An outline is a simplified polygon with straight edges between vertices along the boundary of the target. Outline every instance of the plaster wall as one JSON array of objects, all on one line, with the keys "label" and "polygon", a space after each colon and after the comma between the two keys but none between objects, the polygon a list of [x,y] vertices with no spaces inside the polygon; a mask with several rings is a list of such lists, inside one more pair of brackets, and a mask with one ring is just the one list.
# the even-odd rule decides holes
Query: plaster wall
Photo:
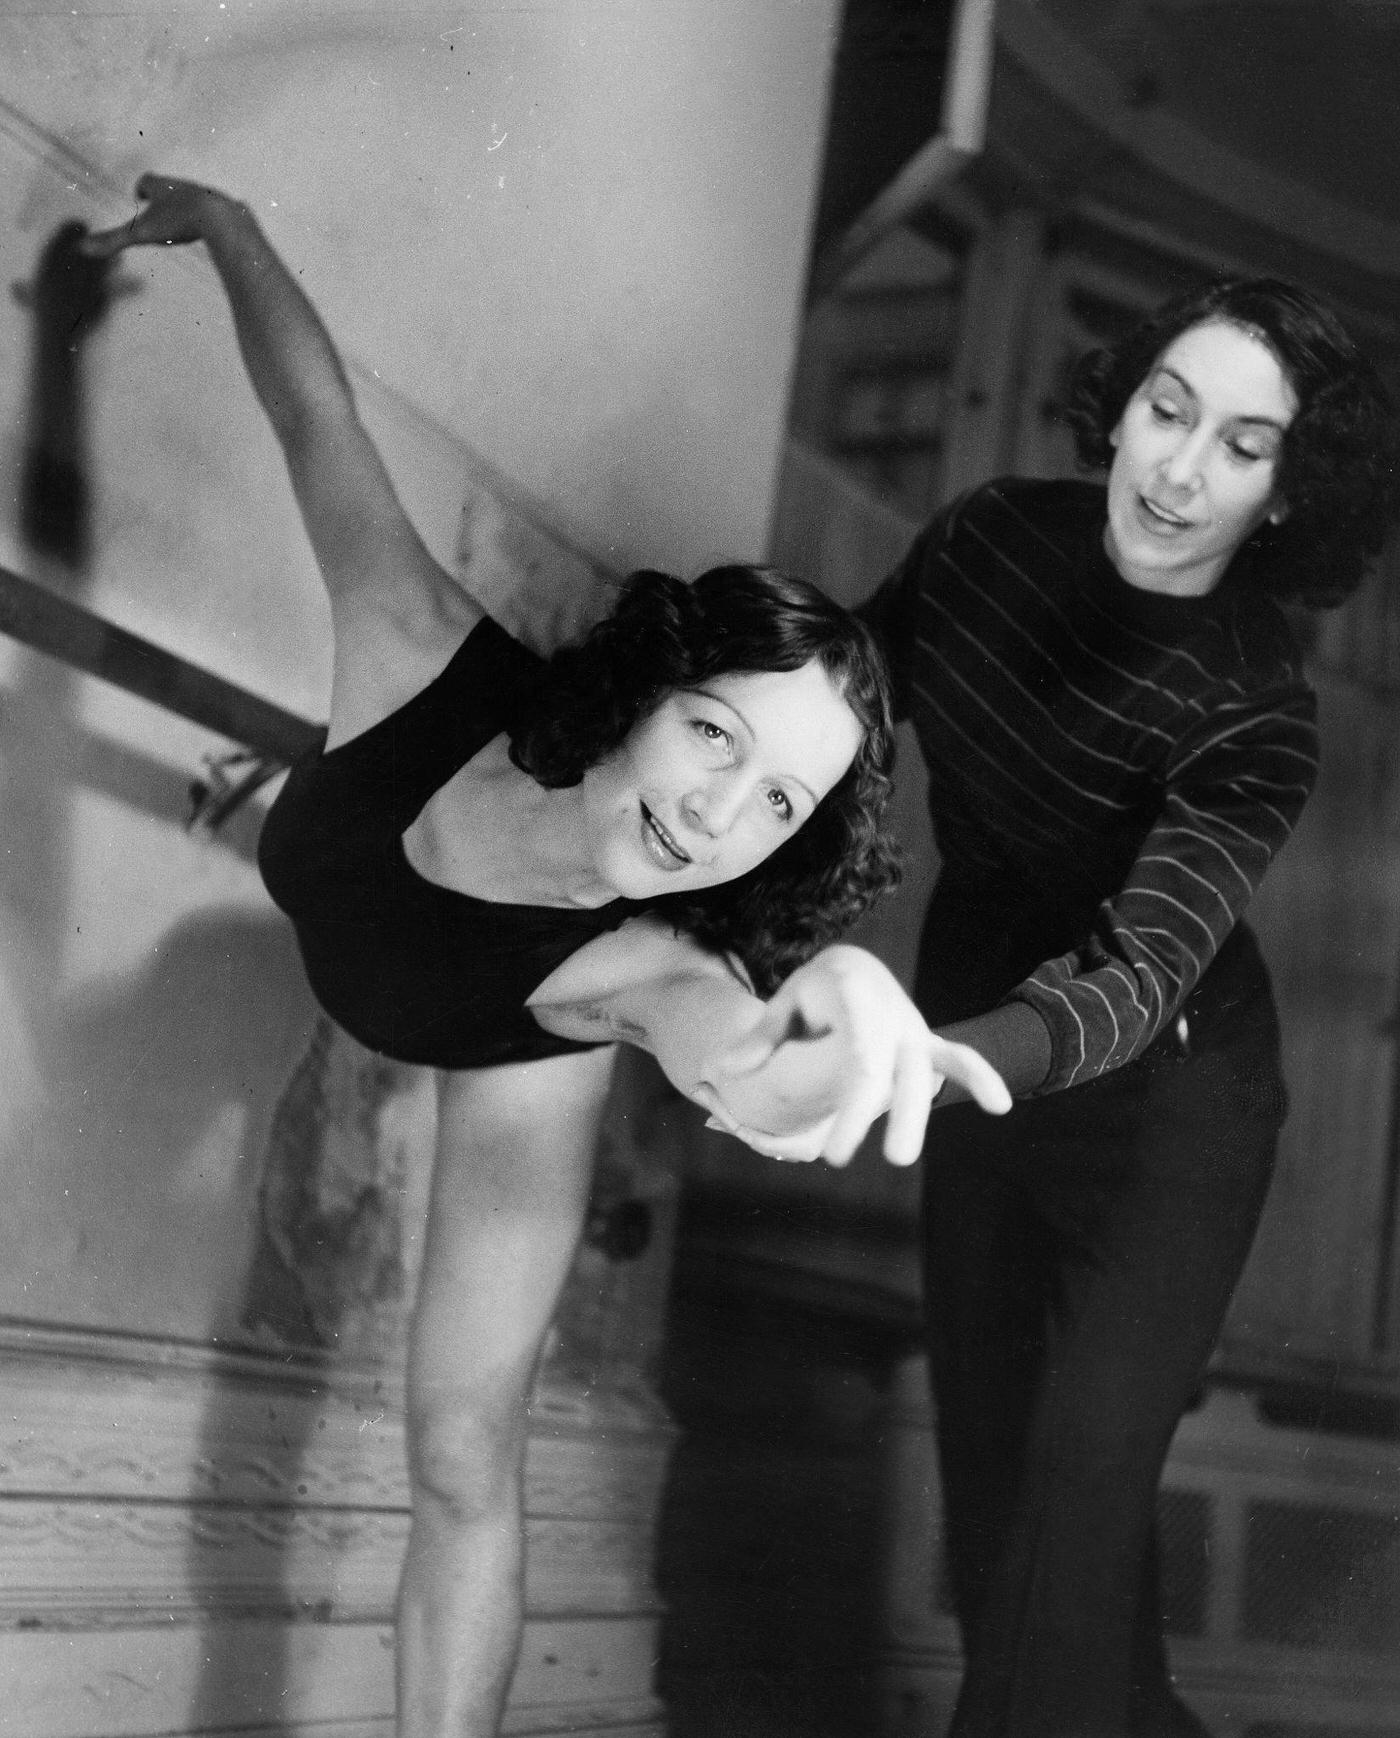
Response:
[{"label": "plaster wall", "polygon": [[[429,545],[450,561],[466,489],[484,484],[567,546],[610,568],[652,563],[689,573],[715,555],[759,556],[765,547],[794,342],[836,0],[621,0],[415,7],[237,4],[37,7],[0,19],[0,275],[21,284],[58,223],[122,221],[136,174],[157,167],[232,188],[248,200],[302,278],[349,359],[366,412]],[[0,642],[0,1145],[8,1205],[0,1223],[0,1316],[203,1341],[240,1339],[258,1180],[276,1103],[308,1042],[314,1014],[288,936],[250,862],[258,816],[247,812],[214,840],[185,832],[186,784],[222,741],[30,652]],[[327,617],[275,448],[245,385],[213,273],[193,250],[129,256],[122,296],[82,354],[93,556],[75,568],[26,547],[18,514],[30,395],[31,316],[17,300],[0,303],[0,561],[274,700],[317,717],[327,703]],[[414,1110],[396,1138],[417,1150],[426,1134]]]}]

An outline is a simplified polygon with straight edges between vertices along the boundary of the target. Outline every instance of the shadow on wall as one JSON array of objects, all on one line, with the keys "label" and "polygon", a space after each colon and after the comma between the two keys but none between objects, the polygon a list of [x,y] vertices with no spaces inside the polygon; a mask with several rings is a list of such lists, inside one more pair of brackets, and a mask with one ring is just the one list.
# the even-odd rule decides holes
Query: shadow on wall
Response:
[{"label": "shadow on wall", "polygon": [[[116,293],[106,267],[84,259],[75,249],[84,226],[67,222],[42,246],[29,282],[11,285],[12,296],[30,312],[31,336],[18,508],[20,536],[48,584],[71,597],[85,589],[91,552],[91,489],[83,378],[83,347],[105,319]],[[24,851],[7,851],[0,860],[0,897],[23,921],[30,943],[51,970],[56,961],[67,906],[69,838],[61,795],[72,747],[78,681],[72,673],[45,660],[26,662],[7,700],[6,721],[11,741],[5,771],[4,800],[9,837],[24,840]]]},{"label": "shadow on wall", "polygon": [[[202,896],[202,908],[161,928],[159,911],[117,911],[96,852],[164,851],[146,821],[171,829],[190,809],[188,782],[178,769],[84,725],[86,679],[53,659],[24,653],[1,700],[6,748],[0,794],[9,849],[0,854],[0,912],[16,1032],[25,1034],[33,1059],[32,1091],[5,1107],[18,1163],[34,1166],[30,1223],[18,1212],[10,1225],[15,1263],[36,1316],[197,1340],[225,1331],[236,1252],[246,1247],[250,1160],[262,1144],[264,1105],[309,1026],[310,1005],[289,939],[262,904],[213,903],[248,879],[228,866],[226,852],[251,857],[257,818],[245,813],[218,844],[219,862],[202,864],[197,846],[183,846],[189,867],[166,879],[168,906]],[[75,251],[83,226],[65,223],[45,242],[29,282],[15,291],[31,312],[31,355],[19,507],[20,526],[35,575],[55,591],[79,598],[89,585],[91,483],[83,384],[83,348],[123,285]],[[119,837],[78,824],[79,800],[89,796],[124,816]],[[99,973],[143,923],[155,936],[131,971]],[[125,861],[113,886],[141,887]],[[76,988],[67,987],[75,956],[88,960]],[[90,921],[98,927],[97,956],[81,931]]]},{"label": "shadow on wall", "polygon": [[90,1304],[100,1325],[191,1340],[229,1340],[236,1332],[257,1165],[266,1142],[269,1093],[309,1025],[310,1010],[294,953],[275,919],[234,907],[202,910],[166,931],[142,968],[57,1007],[40,1047],[52,1083],[45,1142],[64,1173],[71,1223],[77,1227],[76,1263],[103,1276]]}]

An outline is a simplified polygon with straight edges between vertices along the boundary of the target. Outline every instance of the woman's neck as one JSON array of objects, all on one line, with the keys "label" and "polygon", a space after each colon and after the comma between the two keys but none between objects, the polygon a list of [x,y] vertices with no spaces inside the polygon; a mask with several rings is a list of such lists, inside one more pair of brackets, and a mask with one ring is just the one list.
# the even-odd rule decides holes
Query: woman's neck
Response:
[{"label": "woman's neck", "polygon": [[410,863],[419,874],[461,893],[496,902],[593,909],[617,899],[618,894],[598,877],[587,846],[581,786],[546,789],[510,761],[506,737],[496,738],[440,789],[404,834],[404,848]]},{"label": "woman's neck", "polygon": [[587,842],[582,785],[546,788],[508,761],[509,775],[502,775],[507,797],[502,814],[517,825],[508,836],[510,874],[539,888],[539,903],[594,908],[618,899],[618,893],[598,876]]}]

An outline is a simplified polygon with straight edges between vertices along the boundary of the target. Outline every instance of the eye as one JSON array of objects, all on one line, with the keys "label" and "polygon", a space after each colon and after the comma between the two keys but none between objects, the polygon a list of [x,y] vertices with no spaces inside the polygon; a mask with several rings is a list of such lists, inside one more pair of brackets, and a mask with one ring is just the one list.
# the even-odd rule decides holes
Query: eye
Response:
[{"label": "eye", "polygon": [[692,722],[692,727],[707,744],[726,748],[731,745],[732,739],[729,732],[711,720],[696,717]]},{"label": "eye", "polygon": [[1226,442],[1229,451],[1234,458],[1242,462],[1254,463],[1271,461],[1277,456],[1273,451],[1262,448],[1246,439],[1232,439]]},{"label": "eye", "polygon": [[791,802],[784,792],[778,787],[770,787],[765,794],[767,803],[772,811],[777,814],[780,819],[786,822],[792,819],[795,811]]},{"label": "eye", "polygon": [[1160,423],[1169,424],[1180,422],[1183,418],[1179,407],[1172,401],[1160,398],[1150,401],[1150,412],[1154,419]]}]

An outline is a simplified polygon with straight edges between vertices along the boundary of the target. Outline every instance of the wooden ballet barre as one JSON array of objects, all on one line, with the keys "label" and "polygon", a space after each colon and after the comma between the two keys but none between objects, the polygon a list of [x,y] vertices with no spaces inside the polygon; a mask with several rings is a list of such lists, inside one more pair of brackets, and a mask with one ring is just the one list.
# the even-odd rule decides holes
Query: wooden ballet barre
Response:
[{"label": "wooden ballet barre", "polygon": [[271,703],[7,569],[0,566],[0,632],[43,653],[220,734],[282,765],[323,741],[326,728]]}]

